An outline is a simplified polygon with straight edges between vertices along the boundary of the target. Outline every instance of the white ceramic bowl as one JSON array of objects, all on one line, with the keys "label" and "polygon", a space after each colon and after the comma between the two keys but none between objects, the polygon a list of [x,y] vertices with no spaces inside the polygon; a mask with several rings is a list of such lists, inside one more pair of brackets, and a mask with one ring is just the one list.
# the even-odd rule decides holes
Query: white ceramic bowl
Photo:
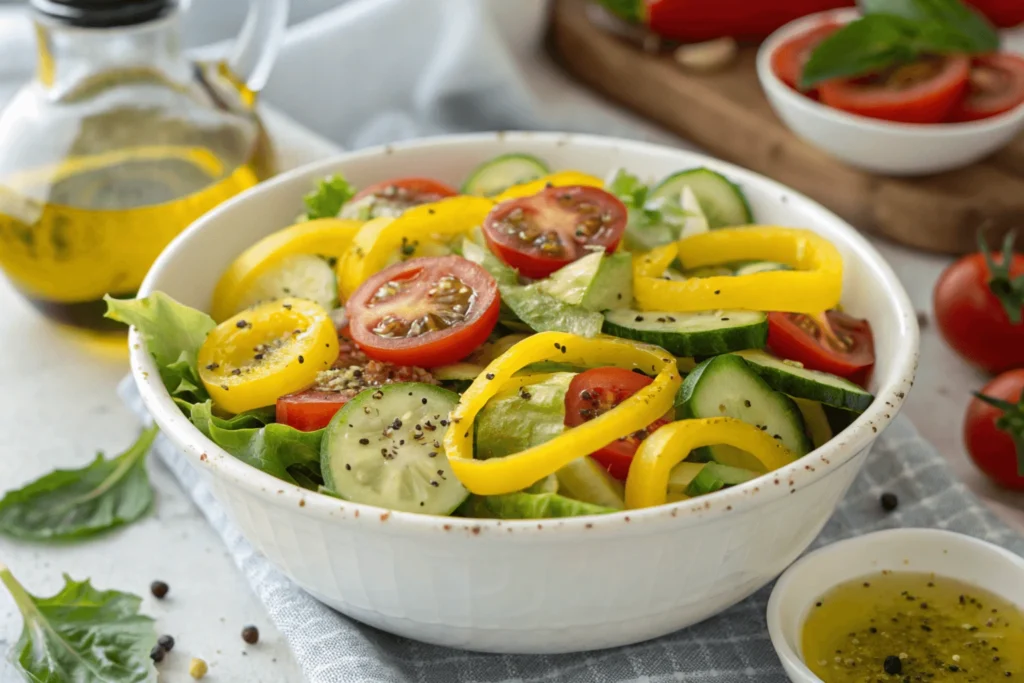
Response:
[{"label": "white ceramic bowl", "polygon": [[612,647],[660,636],[710,617],[762,588],[803,552],[823,527],[860,468],[874,439],[896,414],[912,381],[919,349],[915,312],[892,270],[862,236],[827,210],[781,185],[734,166],[692,153],[639,142],[562,134],[501,133],[439,138],[357,152],[295,170],[242,194],[197,221],[162,253],[144,282],[139,295],[161,290],[189,305],[206,308],[221,271],[248,245],[292,222],[304,195],[322,176],[340,171],[358,186],[401,175],[425,175],[457,184],[479,162],[513,150],[538,155],[557,169],[575,168],[601,176],[620,166],[655,180],[681,168],[707,165],[740,183],[761,223],[812,228],[831,240],[846,258],[844,307],[852,314],[867,317],[875,330],[878,359],[872,388],[879,398],[853,425],[821,449],[773,475],[691,502],[596,517],[537,521],[503,521],[421,516],[341,501],[282,483],[228,455],[194,428],[172,402],[138,334],[130,333],[131,368],[145,403],[164,433],[187,452],[250,542],[274,564],[315,597],[353,618],[391,632],[428,642],[481,651],[551,653]]},{"label": "white ceramic bowl", "polygon": [[776,31],[762,44],[757,57],[758,78],[774,111],[797,136],[844,162],[874,173],[903,176],[927,175],[964,167],[984,158],[1006,145],[1024,130],[1024,105],[1002,115],[981,121],[951,124],[920,125],[889,122],[847,113],[824,105],[794,91],[777,77],[771,67],[771,55],[787,40],[821,24],[832,22],[846,23],[860,15],[856,9],[843,9],[814,14],[789,23]]},{"label": "white ceramic bowl", "polygon": [[821,683],[804,663],[801,650],[802,627],[813,605],[824,593],[841,583],[886,570],[928,573],[959,580],[991,591],[1024,609],[1024,559],[991,543],[953,532],[929,529],[896,529],[874,533],[833,544],[807,555],[787,570],[774,588],[767,607],[767,620],[771,640],[788,675],[794,683]]}]

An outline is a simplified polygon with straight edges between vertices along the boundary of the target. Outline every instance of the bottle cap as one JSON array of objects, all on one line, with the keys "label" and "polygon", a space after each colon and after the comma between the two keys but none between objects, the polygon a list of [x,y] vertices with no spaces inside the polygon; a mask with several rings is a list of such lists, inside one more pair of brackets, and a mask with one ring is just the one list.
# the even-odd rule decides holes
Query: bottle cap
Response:
[{"label": "bottle cap", "polygon": [[72,26],[91,28],[110,28],[134,25],[147,22],[164,16],[177,6],[177,0],[31,0],[31,4],[36,11],[48,17]]}]

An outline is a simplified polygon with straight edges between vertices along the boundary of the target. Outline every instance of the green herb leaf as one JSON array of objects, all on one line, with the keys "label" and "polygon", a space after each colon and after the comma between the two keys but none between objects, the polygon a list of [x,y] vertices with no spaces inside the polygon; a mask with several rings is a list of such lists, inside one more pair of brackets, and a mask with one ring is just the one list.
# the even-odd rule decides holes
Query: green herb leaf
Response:
[{"label": "green herb leaf", "polygon": [[106,317],[135,327],[146,342],[147,348],[154,358],[164,384],[173,397],[180,397],[190,402],[206,401],[208,395],[199,377],[197,362],[198,352],[208,334],[217,324],[207,314],[179,303],[162,292],[156,292],[142,299],[117,300],[109,296],[104,297],[108,307]]},{"label": "green herb leaf", "polygon": [[821,82],[835,78],[853,77],[879,71],[894,64],[911,61],[917,56],[912,44],[920,33],[915,22],[899,17],[887,15],[867,15],[859,20],[849,23],[824,40],[812,54],[805,66],[801,81],[802,88],[810,88]]},{"label": "green herb leaf", "polygon": [[500,261],[487,249],[467,239],[463,244],[462,251],[464,258],[478,264],[490,273],[497,283],[503,304],[508,307],[517,320],[536,332],[559,331],[586,337],[593,337],[600,333],[604,319],[601,314],[589,311],[582,307],[566,303],[544,292],[534,284],[521,285],[516,271]]},{"label": "green herb leaf", "polygon": [[978,11],[957,0],[860,0],[860,4],[865,14],[877,14],[892,15],[924,24],[935,25],[955,34],[967,53],[981,53],[998,51],[1000,44],[999,34],[993,25]]},{"label": "green herb leaf", "polygon": [[314,490],[323,484],[320,468],[320,451],[323,429],[311,432],[303,432],[283,424],[268,422],[272,408],[251,411],[226,419],[213,415],[212,400],[190,406],[189,417],[193,424],[216,444],[235,457],[258,469],[286,482]]},{"label": "green herb leaf", "polygon": [[1000,302],[1012,324],[1021,324],[1024,317],[1024,274],[1013,278],[1009,272],[1014,259],[1014,246],[1016,239],[1016,233],[1012,231],[1005,236],[1001,262],[996,264],[980,231],[978,236],[979,248],[985,259],[990,274],[988,285],[990,290]]},{"label": "green herb leaf", "polygon": [[156,672],[148,653],[158,641],[151,618],[139,614],[141,599],[137,596],[116,591],[97,591],[88,581],[78,582],[65,575],[65,586],[54,597],[38,598],[29,594],[4,565],[0,564],[0,580],[9,590],[23,617],[24,625],[20,638],[10,652],[11,661],[27,680],[39,683],[139,683],[156,681]]},{"label": "green herb leaf", "polygon": [[307,208],[307,218],[311,220],[323,218],[333,218],[337,216],[343,205],[351,199],[356,193],[354,188],[340,173],[328,177],[320,181],[316,190],[304,196],[304,202]]},{"label": "green herb leaf", "polygon": [[607,183],[606,190],[622,201],[627,210],[627,224],[624,240],[627,248],[634,251],[647,251],[672,242],[679,238],[682,225],[687,215],[679,206],[663,202],[648,202],[649,187],[636,176],[620,168]]},{"label": "green herb leaf", "polygon": [[93,463],[82,469],[54,471],[18,490],[9,492],[0,502],[0,532],[15,537],[31,540],[64,540],[84,538],[135,521],[151,509],[153,494],[145,467],[145,457],[158,431],[154,425],[146,430],[128,450],[113,459],[106,459],[100,454]]}]

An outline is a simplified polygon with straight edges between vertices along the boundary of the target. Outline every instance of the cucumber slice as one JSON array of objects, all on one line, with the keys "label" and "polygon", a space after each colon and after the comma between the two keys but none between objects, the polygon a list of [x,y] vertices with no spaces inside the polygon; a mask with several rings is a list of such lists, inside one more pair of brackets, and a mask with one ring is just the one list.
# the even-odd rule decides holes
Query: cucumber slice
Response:
[{"label": "cucumber slice", "polygon": [[825,411],[820,403],[800,398],[793,398],[802,414],[814,448],[819,448],[833,438],[833,432]]},{"label": "cucumber slice", "polygon": [[798,363],[778,359],[762,351],[752,350],[736,353],[751,364],[752,368],[774,389],[789,395],[856,412],[862,412],[870,406],[874,399],[873,395],[852,382],[830,374],[804,368]]},{"label": "cucumber slice", "polygon": [[570,497],[583,502],[620,510],[625,509],[624,496],[624,484],[612,477],[608,472],[589,456],[585,456],[574,461],[558,470],[556,474],[561,491]]},{"label": "cucumber slice", "polygon": [[685,188],[689,187],[695,195],[711,229],[751,224],[753,220],[751,209],[741,190],[724,176],[707,168],[695,168],[673,174],[661,181],[651,192],[651,199],[663,198],[668,201],[679,201]]},{"label": "cucumber slice", "polygon": [[784,270],[792,270],[789,266],[781,263],[766,261],[756,261],[737,267],[734,273],[736,276],[740,276],[764,272]]},{"label": "cucumber slice", "polygon": [[[798,457],[811,451],[811,444],[805,432],[805,425],[798,407],[789,397],[774,390],[739,355],[727,354],[706,360],[687,376],[677,396],[677,417],[681,419],[718,417],[725,416],[736,418],[756,426],[779,440]],[[712,459],[717,460],[716,447],[711,447]]]},{"label": "cucumber slice", "polygon": [[437,367],[430,371],[438,381],[473,381],[484,371],[485,367],[477,364],[465,362],[461,362],[450,365]]},{"label": "cucumber slice", "polygon": [[709,266],[705,267],[682,270],[680,279],[684,280],[694,278],[702,278],[724,276],[732,276],[736,274],[732,269],[720,266]]},{"label": "cucumber slice", "polygon": [[685,461],[673,467],[670,473],[668,483],[668,492],[671,494],[686,494],[692,481],[696,478],[705,466],[705,464]]},{"label": "cucumber slice", "polygon": [[550,173],[547,163],[529,154],[512,153],[499,156],[480,165],[473,170],[462,186],[461,193],[488,197],[497,195],[510,187],[536,180]]},{"label": "cucumber slice", "polygon": [[387,385],[363,391],[345,405],[332,419],[325,431],[321,447],[321,465],[326,487],[347,500],[400,511],[440,515],[450,515],[470,494],[453,474],[441,443],[450,412],[460,400],[457,394],[432,385],[417,383]]},{"label": "cucumber slice", "polygon": [[255,279],[239,296],[236,313],[262,302],[289,297],[301,298],[312,301],[331,311],[336,305],[338,296],[337,278],[334,270],[326,260],[318,256],[305,254],[296,254],[282,259],[278,264]]},{"label": "cucumber slice", "polygon": [[527,488],[525,492],[536,494],[558,494],[560,485],[555,474],[550,474]]},{"label": "cucumber slice", "polygon": [[633,301],[632,289],[633,279],[631,254],[622,252],[607,255],[602,251],[587,255],[560,269],[537,283],[537,287],[542,291],[568,304],[577,305],[589,311],[597,312],[628,307]]},{"label": "cucumber slice", "polygon": [[704,212],[696,195],[691,187],[688,185],[683,187],[680,202],[680,206],[686,215],[679,235],[680,239],[706,232],[710,229],[709,222]]},{"label": "cucumber slice", "polygon": [[607,334],[657,345],[679,357],[714,355],[738,350],[763,348],[767,344],[768,330],[766,313],[754,311],[722,311],[690,313],[677,313],[654,311],[619,310],[606,313],[603,331]]},{"label": "cucumber slice", "polygon": [[690,484],[686,492],[689,496],[694,497],[715,492],[729,486],[739,485],[760,476],[757,472],[716,463],[710,463],[704,466]]}]

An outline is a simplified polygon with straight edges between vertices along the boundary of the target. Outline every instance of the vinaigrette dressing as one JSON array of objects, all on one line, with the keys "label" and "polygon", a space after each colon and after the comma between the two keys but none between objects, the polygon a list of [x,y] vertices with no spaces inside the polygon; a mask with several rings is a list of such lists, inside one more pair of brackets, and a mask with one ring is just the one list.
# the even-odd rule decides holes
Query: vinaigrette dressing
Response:
[{"label": "vinaigrette dressing", "polygon": [[802,654],[809,669],[826,683],[926,682],[993,683],[1000,681],[1024,681],[1024,611],[985,589],[933,574],[885,571],[842,584],[822,596],[809,613],[802,632]]}]

